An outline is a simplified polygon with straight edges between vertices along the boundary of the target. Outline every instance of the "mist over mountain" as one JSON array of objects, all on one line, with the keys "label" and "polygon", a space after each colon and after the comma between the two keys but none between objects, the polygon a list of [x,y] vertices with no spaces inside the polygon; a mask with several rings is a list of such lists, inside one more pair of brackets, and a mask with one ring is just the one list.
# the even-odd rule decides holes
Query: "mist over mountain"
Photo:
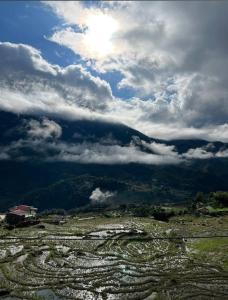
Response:
[{"label": "mist over mountain", "polygon": [[211,142],[200,140],[179,140],[167,141],[154,139],[122,124],[86,120],[70,121],[33,115],[18,115],[2,111],[0,111],[0,166],[1,170],[0,179],[0,208],[3,210],[16,203],[23,202],[34,205],[40,209],[53,208],[62,208],[69,209],[92,203],[91,196],[94,190],[98,189],[103,193],[113,193],[112,197],[107,200],[109,204],[129,203],[153,203],[185,201],[198,191],[208,192],[218,190],[225,190],[228,183],[228,171],[227,144],[220,142]]},{"label": "mist over mountain", "polygon": [[228,299],[228,67],[228,1],[27,1],[18,1],[0,1],[0,295],[0,299],[55,299],[108,300],[190,299],[201,300]]},{"label": "mist over mountain", "polygon": [[172,202],[185,201],[198,191],[207,192],[227,189],[228,131],[227,44],[228,6],[225,2],[217,3],[188,2],[118,1],[51,1],[10,3],[2,1],[0,12],[0,128],[0,209],[4,210],[13,204],[24,202],[32,204],[41,209],[57,207],[67,209],[103,201],[108,205],[125,202]]}]

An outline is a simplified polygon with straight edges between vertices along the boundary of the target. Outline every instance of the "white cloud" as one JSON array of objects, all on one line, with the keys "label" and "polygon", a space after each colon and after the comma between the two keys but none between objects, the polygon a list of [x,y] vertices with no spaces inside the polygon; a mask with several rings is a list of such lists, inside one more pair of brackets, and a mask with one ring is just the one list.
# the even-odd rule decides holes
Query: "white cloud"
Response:
[{"label": "white cloud", "polygon": [[217,81],[208,80],[208,91],[202,102],[193,100],[198,98],[197,85],[202,85],[203,77],[197,75],[178,77],[174,80],[163,82],[169,92],[171,101],[167,101],[165,94],[157,91],[156,98],[145,101],[135,97],[127,101],[113,97],[111,89],[107,82],[91,75],[88,71],[78,65],[71,65],[64,68],[50,64],[42,58],[41,53],[32,47],[20,44],[0,43],[0,86],[1,90],[0,99],[0,109],[17,113],[37,114],[49,117],[54,116],[65,119],[88,119],[123,123],[150,136],[163,139],[193,138],[204,139],[211,141],[219,140],[228,143],[228,124],[216,122],[218,118],[225,122],[227,113],[226,98],[226,93],[223,88],[216,96],[222,99],[219,104],[213,100],[213,88]]},{"label": "white cloud", "polygon": [[82,163],[108,164],[126,164],[131,163],[154,164],[156,165],[161,164],[176,164],[180,162],[181,158],[168,155],[161,155],[142,152],[137,146],[131,145],[127,146],[113,145],[104,145],[96,143],[93,144],[89,143],[84,143],[75,145],[71,144],[65,144],[61,143],[63,144],[53,145],[55,148],[61,150],[60,153],[55,156],[50,158],[50,160],[68,161]]},{"label": "white cloud", "polygon": [[89,197],[92,203],[94,204],[101,203],[105,203],[107,200],[108,199],[114,196],[115,194],[114,192],[106,191],[103,192],[99,187],[97,188],[91,193],[90,197]]},{"label": "white cloud", "polygon": [[[54,32],[54,33],[49,39],[54,42],[61,44],[71,49],[85,59],[104,59],[111,54],[115,54],[118,50],[118,48],[114,46],[113,41],[116,31],[120,27],[116,19],[109,14],[106,13],[107,8],[102,10],[91,6],[90,8],[84,7],[80,2],[76,3],[72,2],[58,2],[52,3],[47,1],[46,4],[52,8],[55,13],[65,20],[68,25],[68,27]],[[70,26],[71,25],[77,25],[76,29]]]},{"label": "white cloud", "polygon": [[39,139],[39,138],[43,139],[54,138],[58,138],[60,137],[62,133],[62,129],[61,126],[52,120],[48,120],[47,118],[44,118],[40,121],[32,119],[27,122],[26,127],[28,136],[32,138]]},{"label": "white cloud", "polygon": [[[106,165],[135,163],[153,165],[179,164],[191,160],[201,159],[222,158],[228,157],[227,149],[223,146],[216,152],[209,152],[215,149],[213,143],[208,143],[205,147],[191,148],[185,153],[179,154],[174,145],[169,145],[153,142],[149,143],[144,141],[137,137],[134,137],[129,145],[121,146],[114,140],[99,140],[99,142],[93,142],[71,143],[60,140],[61,132],[61,127],[54,121],[44,119],[40,122],[33,120],[29,121],[25,127],[27,131],[27,139],[21,139],[12,142],[8,145],[0,147],[0,160],[28,160],[36,158],[48,162],[62,161],[65,162],[73,162],[81,164],[102,164]],[[28,148],[31,151],[27,152]]]},{"label": "white cloud", "polygon": [[189,149],[184,155],[183,153],[183,157],[187,158],[188,159],[206,159],[213,158],[214,156],[214,154],[210,152],[207,152],[205,149],[201,148],[196,148],[194,149]]},{"label": "white cloud", "polygon": [[224,150],[221,150],[216,153],[216,157],[225,158],[227,158],[228,156],[228,149]]},{"label": "white cloud", "polygon": [[[66,5],[60,2],[47,4],[68,23],[69,27],[55,32],[51,39],[70,48],[86,60],[92,60],[92,65],[97,71],[104,72],[115,70],[122,73],[123,79],[118,83],[119,88],[130,87],[134,89],[136,94],[139,98],[132,99],[126,104],[121,102],[113,103],[109,108],[110,113],[116,118],[127,124],[142,129],[146,133],[151,134],[155,132],[157,137],[174,138],[191,136],[213,140],[227,141],[228,97],[228,90],[226,82],[228,65],[227,58],[228,43],[225,38],[226,34],[225,29],[228,25],[227,20],[228,6],[224,3],[218,4],[209,3],[205,6],[202,2],[181,3],[153,2],[131,2],[118,5],[102,3],[96,7],[84,7],[80,4],[74,4],[70,2]],[[81,40],[86,37],[87,31],[83,29],[86,24],[87,17],[101,13],[107,15],[115,19],[120,26],[112,39],[113,46],[116,50],[103,57],[95,57],[88,49],[80,48]],[[78,26],[80,31],[76,31],[71,25]],[[141,97],[150,99],[142,102]],[[118,109],[120,114],[115,113]],[[225,131],[220,130],[225,127]]]},{"label": "white cloud", "polygon": [[[30,159],[35,157],[47,161],[62,161],[79,163],[100,164],[126,164],[130,163],[153,164],[157,165],[164,164],[176,164],[183,161],[181,157],[167,154],[168,155],[162,154],[163,155],[143,152],[137,145],[131,144],[127,146],[122,146],[114,144],[110,145],[98,143],[92,143],[86,142],[75,144],[56,140],[46,141],[38,136],[31,139],[21,139],[6,146],[2,146],[0,149],[4,156],[2,159],[9,158],[18,160],[25,159]],[[32,150],[32,154],[24,154],[24,150],[29,148]],[[147,148],[151,147],[148,143]]]},{"label": "white cloud", "polygon": [[176,156],[178,155],[175,149],[175,146],[171,145],[167,145],[159,143],[153,142],[149,144],[143,141],[142,140],[142,145],[144,145],[144,146],[152,151],[157,154],[162,155]]},{"label": "white cloud", "polygon": [[[40,51],[28,45],[24,44],[18,44],[7,42],[0,42],[0,60],[1,70],[0,74],[1,76],[1,80],[6,76],[6,80],[13,80],[15,74],[20,73],[24,77],[27,72],[30,75],[32,72],[34,75],[45,74],[57,75],[58,71],[60,71],[59,67],[55,65],[50,65],[47,61],[42,58]],[[12,87],[14,86],[14,82],[11,82]]]},{"label": "white cloud", "polygon": [[39,52],[33,48],[22,44],[0,43],[0,86],[1,90],[0,103],[0,108],[15,112],[32,113],[59,114],[59,115],[77,118],[90,117],[94,111],[103,112],[106,108],[109,102],[113,101],[111,89],[108,83],[97,77],[93,76],[79,65],[71,65],[65,68],[61,68],[50,64],[42,58]]},{"label": "white cloud", "polygon": [[[228,124],[220,125],[211,125],[203,127],[197,128],[192,127],[187,127],[177,123],[170,124],[158,123],[152,123],[148,122],[141,122],[137,124],[141,130],[143,132],[152,137],[166,140],[183,139],[201,139],[209,141],[220,141],[226,143],[228,142]],[[133,128],[135,126],[132,124]]]}]

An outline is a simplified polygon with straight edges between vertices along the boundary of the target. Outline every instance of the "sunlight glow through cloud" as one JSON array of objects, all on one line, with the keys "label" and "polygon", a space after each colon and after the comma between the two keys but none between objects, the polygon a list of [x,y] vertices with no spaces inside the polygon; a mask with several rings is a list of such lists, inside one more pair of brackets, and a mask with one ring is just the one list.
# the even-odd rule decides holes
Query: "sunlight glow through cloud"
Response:
[{"label": "sunlight glow through cloud", "polygon": [[93,52],[94,55],[98,57],[103,57],[113,52],[114,52],[114,45],[112,40],[114,35],[118,29],[118,23],[113,17],[106,14],[100,13],[95,13],[97,14],[92,14],[88,16],[85,22],[86,29],[83,42],[90,52]]}]

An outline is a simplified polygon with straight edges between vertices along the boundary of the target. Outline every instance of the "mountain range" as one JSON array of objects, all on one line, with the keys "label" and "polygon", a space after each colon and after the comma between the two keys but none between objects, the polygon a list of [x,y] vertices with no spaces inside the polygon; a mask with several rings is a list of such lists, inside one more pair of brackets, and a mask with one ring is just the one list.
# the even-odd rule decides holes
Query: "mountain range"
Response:
[{"label": "mountain range", "polygon": [[89,204],[95,200],[114,204],[125,203],[145,203],[180,202],[186,201],[200,191],[208,193],[219,190],[226,190],[228,185],[228,144],[201,140],[177,140],[167,141],[155,139],[123,124],[110,123],[93,120],[65,120],[52,116],[44,117],[32,115],[18,115],[8,112],[0,111],[0,210],[4,210],[15,204],[24,203],[36,206],[41,210],[55,208],[71,209]]}]

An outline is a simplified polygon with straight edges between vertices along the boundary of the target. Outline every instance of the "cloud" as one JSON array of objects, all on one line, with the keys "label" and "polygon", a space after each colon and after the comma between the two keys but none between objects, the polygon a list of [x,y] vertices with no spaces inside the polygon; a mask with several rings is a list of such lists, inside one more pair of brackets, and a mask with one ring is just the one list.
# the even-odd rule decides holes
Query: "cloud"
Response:
[{"label": "cloud", "polygon": [[[60,161],[80,163],[83,164],[123,164],[134,163],[158,165],[162,164],[177,164],[183,161],[180,156],[171,154],[155,154],[150,151],[146,152],[142,151],[140,147],[131,142],[129,145],[123,146],[116,144],[114,140],[112,144],[107,144],[105,140],[103,145],[101,141],[95,143],[88,142],[76,143],[67,143],[57,139],[56,140],[50,139],[41,139],[41,134],[43,134],[39,127],[40,123],[36,124],[36,130],[38,125],[39,130],[34,133],[31,140],[31,129],[28,128],[28,139],[21,139],[14,141],[9,145],[0,147],[1,154],[0,159],[25,160],[36,159],[48,162]],[[144,144],[149,150],[150,144],[144,143]]]},{"label": "cloud", "polygon": [[84,143],[75,145],[71,144],[60,144],[53,146],[61,151],[53,157],[50,157],[50,160],[64,161],[82,163],[107,164],[126,164],[130,163],[153,164],[157,165],[162,164],[176,164],[180,162],[182,158],[165,155],[159,155],[150,153],[146,153],[142,151],[138,147],[131,144],[129,146],[111,145],[103,145],[99,143]]},{"label": "cloud", "polygon": [[119,26],[115,19],[104,11],[93,6],[89,8],[84,6],[80,2],[76,3],[72,2],[64,3],[60,1],[59,3],[49,3],[48,0],[45,4],[52,8],[55,13],[66,22],[67,28],[66,26],[62,29],[55,31],[53,35],[49,37],[49,40],[58,43],[67,47],[78,54],[84,59],[89,61],[92,59],[101,59],[107,56],[107,54],[114,53],[119,49],[112,47],[112,36],[116,31]]},{"label": "cloud", "polygon": [[7,153],[3,152],[1,152],[0,155],[0,161],[3,160],[9,160],[10,158],[10,157]]},{"label": "cloud", "polygon": [[89,197],[92,203],[95,204],[101,203],[105,203],[107,200],[108,199],[114,196],[116,194],[113,192],[108,191],[102,192],[100,188],[99,187],[97,188],[91,193],[90,197]]},{"label": "cloud", "polygon": [[[68,28],[57,30],[50,39],[72,49],[86,61],[90,61],[93,68],[102,73],[117,71],[121,73],[123,77],[118,84],[119,88],[129,87],[135,91],[135,98],[129,99],[127,104],[117,101],[109,106],[109,111],[113,117],[131,126],[139,128],[145,133],[170,139],[179,137],[184,138],[188,137],[227,141],[228,100],[227,75],[228,64],[227,57],[228,44],[226,40],[226,36],[228,5],[224,2],[215,4],[211,2],[206,4],[199,2],[168,3],[164,2],[136,2],[132,1],[117,5],[101,2],[98,6],[86,7],[79,3],[75,4],[70,2],[66,4],[61,2],[47,3],[56,13],[67,22]],[[119,28],[111,40],[115,50],[104,57],[97,57],[80,46],[82,39],[87,36],[86,23],[86,17],[100,13],[105,14],[115,19],[119,25]]]},{"label": "cloud", "polygon": [[18,73],[22,75],[22,78],[24,78],[26,74],[33,75],[47,74],[56,75],[60,69],[58,66],[50,65],[47,61],[42,58],[40,51],[28,45],[24,44],[18,44],[7,42],[0,42],[0,60],[1,70],[0,74],[1,78],[1,82],[5,76],[6,80],[11,80],[11,86],[14,87],[14,75],[18,75]]},{"label": "cloud", "polygon": [[226,143],[228,142],[228,124],[218,125],[217,126],[209,125],[204,127],[196,128],[192,126],[188,127],[177,123],[170,124],[158,123],[152,123],[148,122],[140,122],[139,125],[141,131],[152,137],[166,140],[187,139],[200,139],[210,141],[220,141]]},{"label": "cloud", "polygon": [[207,152],[205,149],[201,148],[196,148],[194,149],[189,149],[184,155],[183,153],[183,157],[187,158],[188,159],[206,159],[213,158],[214,156],[214,154],[210,152]]},{"label": "cloud", "polygon": [[37,139],[60,138],[58,137],[60,137],[62,133],[62,129],[60,125],[53,121],[46,118],[44,118],[40,121],[32,119],[27,122],[26,125],[27,133],[29,137]]},{"label": "cloud", "polygon": [[160,165],[167,165],[185,163],[186,161],[200,159],[223,158],[228,157],[227,149],[223,146],[215,152],[215,147],[213,143],[208,143],[205,147],[191,148],[185,153],[178,153],[174,145],[166,145],[165,143],[147,142],[136,136],[132,136],[132,141],[127,145],[121,145],[110,136],[106,138],[93,142],[84,141],[79,143],[67,142],[61,139],[62,129],[59,124],[51,120],[45,118],[38,121],[34,119],[29,120],[24,123],[25,137],[12,142],[8,145],[0,146],[0,160],[17,160],[22,161],[35,159],[47,162],[67,162],[83,164],[101,164],[106,165],[135,163],[137,164]]},{"label": "cloud", "polygon": [[[162,139],[185,139],[190,138],[205,139],[209,141],[219,140],[228,143],[228,110],[226,85],[215,76],[211,77],[196,73],[188,74],[180,72],[174,76],[166,78],[155,87],[152,96],[146,100],[136,97],[126,100],[114,97],[109,84],[105,81],[92,75],[89,70],[79,65],[70,65],[64,68],[48,63],[37,49],[24,44],[0,43],[0,86],[1,90],[0,99],[0,109],[17,113],[24,113],[45,116],[50,119],[53,115],[63,119],[88,119],[122,123],[138,130],[150,136]],[[125,65],[123,60],[120,67]],[[145,60],[144,67],[148,66]]]},{"label": "cloud", "polygon": [[223,158],[227,158],[228,156],[228,149],[224,150],[221,150],[216,153],[216,157]]},{"label": "cloud", "polygon": [[159,143],[153,142],[149,144],[144,141],[142,141],[142,145],[144,145],[144,146],[152,151],[157,154],[162,155],[177,156],[177,153],[174,145],[167,145]]},{"label": "cloud", "polygon": [[[80,65],[70,65],[64,68],[50,64],[42,58],[41,53],[32,47],[22,44],[0,43],[0,86],[1,90],[0,103],[0,108],[6,110],[21,113],[57,114],[65,118],[91,118],[94,112],[98,113],[105,110],[108,102],[113,100],[112,92],[108,83],[97,77],[93,76]],[[94,113],[94,118],[96,117],[96,113]]]}]

